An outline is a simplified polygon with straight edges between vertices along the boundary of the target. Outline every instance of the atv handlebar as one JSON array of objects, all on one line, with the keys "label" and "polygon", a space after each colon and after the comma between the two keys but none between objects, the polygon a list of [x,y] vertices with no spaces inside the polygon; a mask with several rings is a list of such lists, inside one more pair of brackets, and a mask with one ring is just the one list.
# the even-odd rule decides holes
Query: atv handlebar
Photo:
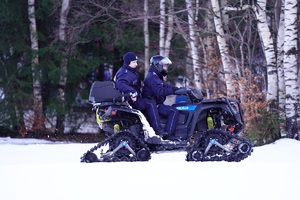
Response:
[{"label": "atv handlebar", "polygon": [[173,93],[176,95],[187,95],[191,101],[197,103],[195,102],[199,102],[203,100],[204,99],[203,94],[201,90],[190,88],[182,87],[178,89]]}]

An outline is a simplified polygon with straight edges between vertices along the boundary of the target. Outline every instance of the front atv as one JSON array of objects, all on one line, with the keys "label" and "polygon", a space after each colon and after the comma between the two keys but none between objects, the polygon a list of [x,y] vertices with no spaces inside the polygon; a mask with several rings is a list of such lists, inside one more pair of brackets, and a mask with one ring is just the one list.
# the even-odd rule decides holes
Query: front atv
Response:
[{"label": "front atv", "polygon": [[248,157],[253,151],[251,143],[239,135],[244,129],[243,113],[238,101],[226,98],[220,98],[207,100],[203,99],[202,94],[195,90],[184,90],[189,96],[190,101],[172,105],[179,111],[179,119],[175,134],[172,139],[154,141],[150,138],[157,136],[141,111],[134,109],[128,104],[124,95],[114,88],[114,83],[110,81],[103,82],[95,81],[92,86],[89,99],[96,113],[96,121],[101,129],[105,132],[107,138],[97,144],[85,153],[81,158],[81,162],[94,162],[147,161],[151,159],[151,152],[174,150],[183,150],[187,152],[186,161],[233,161],[238,162]]}]

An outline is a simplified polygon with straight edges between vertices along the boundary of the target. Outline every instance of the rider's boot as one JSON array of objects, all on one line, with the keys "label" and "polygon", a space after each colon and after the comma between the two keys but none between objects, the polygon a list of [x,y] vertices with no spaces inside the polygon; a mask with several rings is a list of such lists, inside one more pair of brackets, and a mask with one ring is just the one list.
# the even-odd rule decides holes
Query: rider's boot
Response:
[{"label": "rider's boot", "polygon": [[148,137],[146,140],[146,142],[152,144],[160,144],[161,143],[163,139],[159,136],[158,135],[154,135],[156,136]]},{"label": "rider's boot", "polygon": [[163,137],[167,135],[168,133],[165,132],[161,129],[157,129],[159,130],[155,130],[155,134],[157,134],[153,136],[146,139],[146,142],[152,144],[159,144],[163,141]]},{"label": "rider's boot", "polygon": [[162,129],[159,129],[155,131],[156,135],[158,135],[162,137],[166,137],[164,136],[168,135],[168,133],[163,131]]}]

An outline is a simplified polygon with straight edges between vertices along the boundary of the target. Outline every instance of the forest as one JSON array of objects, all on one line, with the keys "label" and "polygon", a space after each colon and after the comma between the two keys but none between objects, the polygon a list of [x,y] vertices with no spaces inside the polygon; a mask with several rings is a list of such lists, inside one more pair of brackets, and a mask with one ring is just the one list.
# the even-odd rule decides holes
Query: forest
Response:
[{"label": "forest", "polygon": [[169,57],[172,61],[166,81],[175,84],[179,75],[187,77],[189,86],[202,90],[207,99],[225,96],[239,100],[243,107],[246,126],[243,135],[258,145],[270,143],[281,137],[286,137],[300,140],[300,128],[299,49],[300,5],[297,0],[212,0],[205,1],[192,0],[16,0],[0,0],[0,136],[4,133],[24,137],[29,133],[40,134],[67,134],[66,127],[70,127],[73,132],[77,131],[76,119],[92,115],[91,108],[86,102],[91,84],[95,79],[96,70],[111,72],[108,79],[112,79],[123,62],[122,57],[128,50],[138,54],[139,74],[142,81],[149,68],[149,61],[152,55],[161,55]]}]

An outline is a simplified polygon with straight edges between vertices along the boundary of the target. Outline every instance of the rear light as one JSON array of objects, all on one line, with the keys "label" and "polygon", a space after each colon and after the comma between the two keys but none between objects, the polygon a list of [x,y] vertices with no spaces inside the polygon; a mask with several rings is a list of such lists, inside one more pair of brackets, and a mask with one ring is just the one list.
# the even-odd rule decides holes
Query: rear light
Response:
[{"label": "rear light", "polygon": [[233,125],[229,125],[228,130],[230,132],[234,132],[234,126]]}]

